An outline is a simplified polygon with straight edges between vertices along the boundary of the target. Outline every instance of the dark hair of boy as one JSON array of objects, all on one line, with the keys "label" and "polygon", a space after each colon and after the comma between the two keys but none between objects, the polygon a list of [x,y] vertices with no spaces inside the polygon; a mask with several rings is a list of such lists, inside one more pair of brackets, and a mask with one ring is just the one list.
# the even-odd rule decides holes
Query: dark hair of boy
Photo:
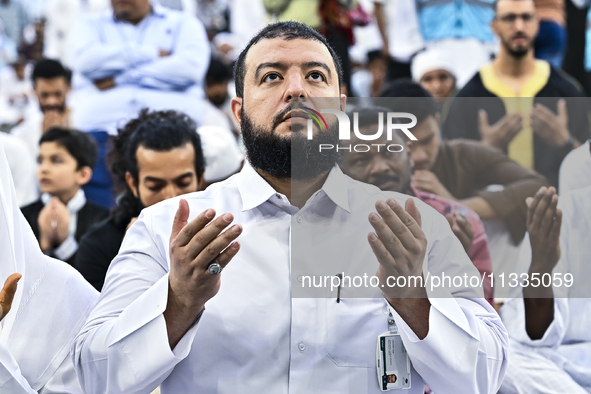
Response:
[{"label": "dark hair of boy", "polygon": [[77,161],[77,171],[86,166],[93,169],[96,163],[98,155],[98,148],[94,139],[86,133],[77,130],[55,127],[43,134],[39,142],[39,145],[49,142],[54,142],[66,149],[71,156]]}]

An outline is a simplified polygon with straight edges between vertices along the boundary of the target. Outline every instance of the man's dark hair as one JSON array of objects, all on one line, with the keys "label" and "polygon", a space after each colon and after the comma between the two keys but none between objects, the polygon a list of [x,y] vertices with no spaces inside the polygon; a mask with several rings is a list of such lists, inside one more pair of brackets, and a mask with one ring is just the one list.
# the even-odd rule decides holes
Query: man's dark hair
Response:
[{"label": "man's dark hair", "polygon": [[182,113],[170,110],[166,111],[150,111],[144,108],[137,117],[129,122],[122,128],[118,130],[118,136],[114,138],[111,148],[107,155],[107,160],[114,179],[115,192],[119,195],[117,202],[111,214],[118,225],[127,225],[132,218],[138,216],[143,207],[140,200],[133,195],[125,180],[126,173],[129,172],[139,186],[139,174],[137,158],[137,151],[140,146],[146,149],[163,152],[181,147],[188,143],[192,144],[195,154],[195,169],[198,181],[205,167],[205,161],[199,136],[196,130],[198,126],[190,117]]},{"label": "man's dark hair", "polygon": [[246,73],[245,59],[251,47],[258,43],[260,40],[279,38],[286,40],[302,39],[318,41],[326,46],[333,60],[334,65],[338,75],[339,86],[343,86],[343,72],[341,63],[336,53],[323,36],[315,30],[301,23],[292,21],[280,22],[268,25],[264,28],[254,37],[250,41],[240,54],[236,62],[234,70],[234,76],[236,87],[236,95],[242,98],[244,93],[244,81]]},{"label": "man's dark hair", "polygon": [[232,73],[231,68],[214,55],[211,58],[209,67],[206,76],[206,84],[208,85],[222,83],[230,81],[232,78]]},{"label": "man's dark hair", "polygon": [[433,97],[423,87],[409,79],[400,79],[396,81],[386,84],[383,88],[379,96],[383,98],[392,98],[379,103],[388,107],[390,111],[411,113],[417,117],[417,125],[430,116],[435,116],[438,112],[436,103]]},{"label": "man's dark hair", "polygon": [[62,65],[59,61],[50,59],[41,59],[35,66],[32,75],[32,80],[35,85],[36,80],[40,78],[45,79],[52,79],[60,77],[64,78],[69,85],[71,77],[71,72]]},{"label": "man's dark hair", "polygon": [[98,148],[94,139],[86,133],[76,130],[57,127],[53,127],[43,134],[39,142],[39,146],[44,143],[53,142],[63,147],[77,162],[77,171],[86,166],[93,169],[96,163],[98,155]]}]

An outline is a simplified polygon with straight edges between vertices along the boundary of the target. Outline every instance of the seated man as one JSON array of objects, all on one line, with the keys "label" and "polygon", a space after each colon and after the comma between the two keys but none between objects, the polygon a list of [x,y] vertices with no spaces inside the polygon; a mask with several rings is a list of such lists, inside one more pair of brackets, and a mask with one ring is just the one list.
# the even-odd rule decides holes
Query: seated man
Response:
[{"label": "seated man", "polygon": [[119,201],[108,218],[98,224],[82,237],[76,258],[75,266],[82,274],[97,290],[101,290],[108,267],[119,250],[127,228],[137,219],[141,210],[166,199],[190,192],[200,190],[204,180],[204,158],[199,135],[195,132],[196,124],[185,115],[171,111],[150,112],[143,110],[137,119],[131,121],[119,131],[119,135],[114,139],[110,153],[111,171],[118,186]]},{"label": "seated man", "polygon": [[[591,268],[589,264],[591,223],[589,216],[591,209],[591,186],[560,195],[560,200],[554,188],[541,188],[533,199],[528,199],[528,237],[524,243],[520,260],[520,269],[516,272],[527,276],[528,282],[523,284],[523,288],[516,287],[512,298],[501,308],[501,314],[510,334],[510,360],[506,377],[499,392],[503,394],[547,394],[562,393],[583,394],[591,391],[591,332],[589,324],[591,320],[591,305],[589,287]],[[525,277],[519,276],[519,283],[523,283]]]},{"label": "seated man", "polygon": [[[341,67],[337,55],[318,32],[296,21],[270,24],[251,40],[236,62],[237,97],[232,100],[233,113],[242,131],[249,161],[240,173],[203,191],[164,201],[145,209],[126,234],[119,253],[110,266],[100,301],[77,338],[74,349],[79,379],[87,393],[149,392],[160,385],[162,393],[381,393],[382,382],[377,379],[376,345],[380,334],[396,328],[411,362],[400,360],[397,385],[413,384],[404,394],[423,394],[423,381],[437,392],[496,393],[506,368],[506,332],[493,308],[483,299],[482,289],[468,286],[435,290],[420,286],[366,288],[371,297],[355,298],[350,284],[338,289],[319,288],[320,296],[305,297],[298,273],[309,265],[336,273],[345,266],[367,273],[384,285],[388,278],[430,275],[479,275],[443,216],[419,200],[351,180],[337,167],[337,154],[319,154],[319,143],[325,139],[334,143],[336,120],[329,117],[330,127],[314,126],[312,141],[306,138],[303,102],[313,106],[313,97],[326,97],[334,101],[332,109],[343,105]],[[323,259],[322,252],[334,252],[335,267]]]},{"label": "seated man", "polygon": [[83,131],[102,130],[116,136],[119,122],[135,118],[141,109],[146,107],[155,110],[178,110],[199,121],[201,116],[200,100],[204,99],[204,79],[210,59],[209,45],[203,25],[193,15],[153,4],[149,0],[127,1],[111,0],[112,9],[101,15],[89,15],[80,19],[70,32],[70,63],[74,72],[73,79],[74,110],[73,125]]},{"label": "seated man", "polygon": [[75,261],[75,256],[81,237],[95,224],[105,218],[109,214],[104,209],[86,200],[82,186],[91,179],[97,156],[97,148],[93,139],[85,133],[76,130],[57,128],[52,128],[40,138],[37,174],[39,184],[42,194],[39,200],[22,208],[23,213],[38,240],[43,252],[73,265]]},{"label": "seated man", "polygon": [[[461,242],[466,252],[483,277],[484,295],[491,304],[493,300],[493,289],[491,285],[491,277],[492,269],[487,237],[481,220],[473,211],[459,203],[430,193],[421,191],[411,186],[412,162],[402,137],[394,133],[392,141],[387,141],[385,135],[374,141],[369,151],[358,151],[345,149],[341,151],[343,155],[343,160],[340,166],[344,173],[359,181],[372,184],[384,191],[399,192],[417,197],[447,217],[453,231]],[[363,134],[373,134],[378,127],[379,113],[387,113],[389,109],[377,107],[367,107],[353,110],[358,114],[358,123],[359,131]],[[400,151],[391,152],[384,148],[376,145],[381,144],[398,144]],[[349,147],[353,147],[364,142],[352,134]]]},{"label": "seated man", "polygon": [[0,142],[0,262],[0,283],[5,283],[0,295],[0,392],[10,394],[83,394],[74,369],[70,350],[73,339],[80,330],[98,297],[97,293],[73,268],[42,253],[30,228],[18,208],[6,157]]},{"label": "seated man", "polygon": [[[389,99],[384,101],[384,105],[399,112],[409,112],[416,115],[418,124],[410,130],[418,141],[409,141],[409,149],[413,163],[412,186],[419,190],[432,193],[459,202],[475,211],[483,221],[499,219],[503,221],[510,232],[515,245],[521,241],[525,233],[526,211],[525,198],[533,195],[541,186],[549,185],[546,179],[533,171],[524,168],[508,158],[500,151],[476,142],[461,140],[448,141],[440,139],[439,115],[435,102],[429,93],[418,85],[409,81],[398,81],[385,87],[382,96],[390,98],[400,98],[396,100]],[[501,185],[505,187],[501,190],[484,190],[488,185]]]}]

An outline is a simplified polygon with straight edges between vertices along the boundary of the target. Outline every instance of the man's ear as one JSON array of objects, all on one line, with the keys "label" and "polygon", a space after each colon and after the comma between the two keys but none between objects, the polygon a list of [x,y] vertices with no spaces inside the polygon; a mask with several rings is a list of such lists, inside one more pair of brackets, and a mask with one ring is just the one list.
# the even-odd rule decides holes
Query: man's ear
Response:
[{"label": "man's ear", "polygon": [[340,96],[341,104],[341,111],[346,113],[346,104],[347,96],[345,94],[341,94]]},{"label": "man's ear", "polygon": [[91,180],[93,173],[93,172],[92,168],[88,166],[84,166],[84,167],[77,171],[78,175],[77,178],[77,182],[79,186],[82,186],[86,184]]},{"label": "man's ear", "polygon": [[131,174],[130,172],[126,172],[125,177],[126,182],[128,186],[132,192],[135,197],[138,198],[138,188],[135,180]]},{"label": "man's ear", "polygon": [[241,122],[243,100],[244,99],[239,97],[235,97],[231,99],[231,110],[235,120],[240,126]]},{"label": "man's ear", "polygon": [[[489,26],[490,24],[491,29],[496,36],[499,37],[499,34],[497,30],[497,21],[498,20],[494,19],[490,22]],[[495,17],[496,19],[496,16]]]}]

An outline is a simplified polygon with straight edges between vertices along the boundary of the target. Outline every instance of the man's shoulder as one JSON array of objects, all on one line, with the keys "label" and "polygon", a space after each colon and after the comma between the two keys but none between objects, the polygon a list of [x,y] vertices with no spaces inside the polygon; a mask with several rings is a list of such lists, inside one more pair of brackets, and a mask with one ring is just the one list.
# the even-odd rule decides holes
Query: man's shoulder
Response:
[{"label": "man's shoulder", "polygon": [[552,89],[552,94],[555,95],[558,93],[561,95],[558,97],[582,97],[584,96],[582,87],[574,78],[562,70],[551,67],[550,75],[548,81],[547,86]]},{"label": "man's shoulder", "polygon": [[87,201],[83,207],[81,209],[81,213],[84,212],[84,214],[94,217],[99,217],[101,221],[102,220],[108,216],[108,211],[104,208],[90,201]]},{"label": "man's shoulder", "polygon": [[493,96],[485,87],[482,80],[480,72],[476,72],[473,76],[456,95],[455,97],[486,97]]},{"label": "man's shoulder", "polygon": [[33,215],[38,215],[38,214],[42,209],[44,205],[42,201],[39,198],[38,200],[30,204],[24,206],[20,208],[22,213],[25,217]]}]

